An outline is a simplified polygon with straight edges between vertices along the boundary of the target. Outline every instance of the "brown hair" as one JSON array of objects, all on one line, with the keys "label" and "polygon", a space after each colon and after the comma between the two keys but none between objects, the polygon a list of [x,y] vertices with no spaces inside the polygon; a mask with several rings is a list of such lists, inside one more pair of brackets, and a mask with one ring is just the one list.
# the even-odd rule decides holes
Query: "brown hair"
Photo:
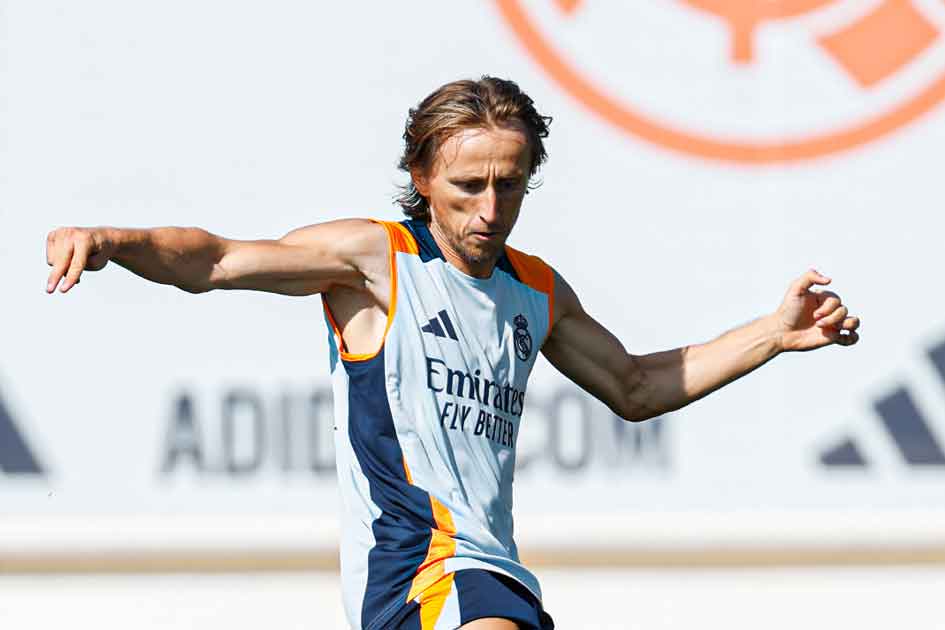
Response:
[{"label": "brown hair", "polygon": [[[409,174],[414,168],[427,173],[439,148],[445,140],[458,131],[468,128],[496,126],[518,120],[525,128],[531,149],[530,179],[548,157],[542,140],[548,136],[551,117],[540,115],[536,110],[532,99],[512,81],[483,75],[479,80],[460,80],[442,86],[428,96],[416,107],[409,110],[404,133],[405,148],[398,167]],[[429,220],[429,201],[419,193],[411,178],[395,198],[408,217]]]}]

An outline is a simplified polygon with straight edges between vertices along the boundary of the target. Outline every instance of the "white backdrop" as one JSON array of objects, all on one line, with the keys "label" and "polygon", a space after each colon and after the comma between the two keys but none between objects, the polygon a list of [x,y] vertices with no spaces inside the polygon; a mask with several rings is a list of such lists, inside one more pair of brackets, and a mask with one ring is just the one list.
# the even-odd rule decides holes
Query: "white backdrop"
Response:
[{"label": "white backdrop", "polygon": [[535,372],[521,435],[515,497],[521,547],[837,544],[942,544],[945,520],[945,317],[941,278],[941,148],[945,135],[945,106],[929,110],[865,143],[807,159],[769,163],[700,155],[628,132],[568,88],[511,26],[502,10],[518,7],[578,70],[616,100],[666,126],[736,144],[791,143],[880,117],[934,84],[945,63],[945,8],[939,2],[896,2],[909,35],[926,29],[928,44],[870,85],[854,81],[821,41],[893,6],[890,1],[840,1],[796,18],[764,22],[755,30],[752,60],[733,63],[724,22],[685,3],[432,2],[229,2],[5,1],[2,10],[0,197],[2,300],[0,338],[0,543],[8,550],[83,546],[234,545],[332,548],[337,508],[327,407],[327,347],[319,300],[246,293],[194,295],[144,282],[115,266],[87,276],[70,295],[45,296],[44,237],[56,225],[196,225],[233,238],[277,237],[297,226],[346,216],[398,217],[390,198],[402,177],[395,169],[406,110],[443,82],[487,73],[515,79],[554,120],[543,187],[529,197],[511,242],[550,261],[577,290],[587,308],[637,354],[701,342],[774,309],[791,280],[812,265],[836,279],[833,287],[864,321],[860,346],[778,358],[758,372],[667,418],[639,425],[622,424],[541,362]]}]

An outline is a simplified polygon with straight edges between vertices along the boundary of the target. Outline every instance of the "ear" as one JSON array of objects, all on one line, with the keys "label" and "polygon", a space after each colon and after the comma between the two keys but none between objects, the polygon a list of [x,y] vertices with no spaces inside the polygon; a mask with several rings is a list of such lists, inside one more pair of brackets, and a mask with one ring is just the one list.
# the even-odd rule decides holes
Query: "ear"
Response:
[{"label": "ear", "polygon": [[427,176],[423,173],[421,169],[417,169],[415,168],[410,171],[412,182],[419,193],[424,197],[429,198],[429,181]]}]

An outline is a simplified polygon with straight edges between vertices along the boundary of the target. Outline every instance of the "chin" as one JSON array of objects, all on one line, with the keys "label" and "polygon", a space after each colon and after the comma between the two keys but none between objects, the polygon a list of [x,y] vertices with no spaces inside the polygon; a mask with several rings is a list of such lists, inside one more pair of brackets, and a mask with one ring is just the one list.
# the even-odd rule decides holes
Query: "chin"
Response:
[{"label": "chin", "polygon": [[462,256],[467,263],[472,264],[480,264],[497,261],[505,245],[496,247],[467,247],[462,250]]}]

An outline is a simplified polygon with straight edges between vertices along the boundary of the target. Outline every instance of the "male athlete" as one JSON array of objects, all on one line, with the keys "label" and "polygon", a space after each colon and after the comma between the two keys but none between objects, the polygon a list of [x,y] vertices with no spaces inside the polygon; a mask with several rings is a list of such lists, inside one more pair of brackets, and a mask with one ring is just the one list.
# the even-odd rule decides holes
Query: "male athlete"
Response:
[{"label": "male athlete", "polygon": [[628,421],[642,421],[680,408],[759,367],[782,352],[857,344],[859,322],[832,292],[810,290],[831,280],[812,269],[793,282],[777,311],[704,344],[640,356],[629,354],[616,338],[584,311],[573,289],[545,262],[506,245],[532,178],[544,159],[549,119],[537,113],[530,98],[511,82],[485,76],[480,81],[459,81],[441,87],[409,112],[401,165],[411,179],[398,199],[409,218],[401,223],[357,219],[341,220],[297,229],[278,240],[234,241],[194,228],[120,229],[110,228],[60,228],[47,236],[48,292],[71,290],[84,270],[100,270],[111,260],[144,278],[195,293],[218,289],[252,289],[299,296],[321,294],[331,337],[338,477],[344,506],[341,558],[345,610],[352,627],[370,630],[385,628],[503,630],[552,628],[554,623],[543,609],[538,579],[521,564],[512,535],[512,478],[527,381],[539,350],[564,374]]}]

